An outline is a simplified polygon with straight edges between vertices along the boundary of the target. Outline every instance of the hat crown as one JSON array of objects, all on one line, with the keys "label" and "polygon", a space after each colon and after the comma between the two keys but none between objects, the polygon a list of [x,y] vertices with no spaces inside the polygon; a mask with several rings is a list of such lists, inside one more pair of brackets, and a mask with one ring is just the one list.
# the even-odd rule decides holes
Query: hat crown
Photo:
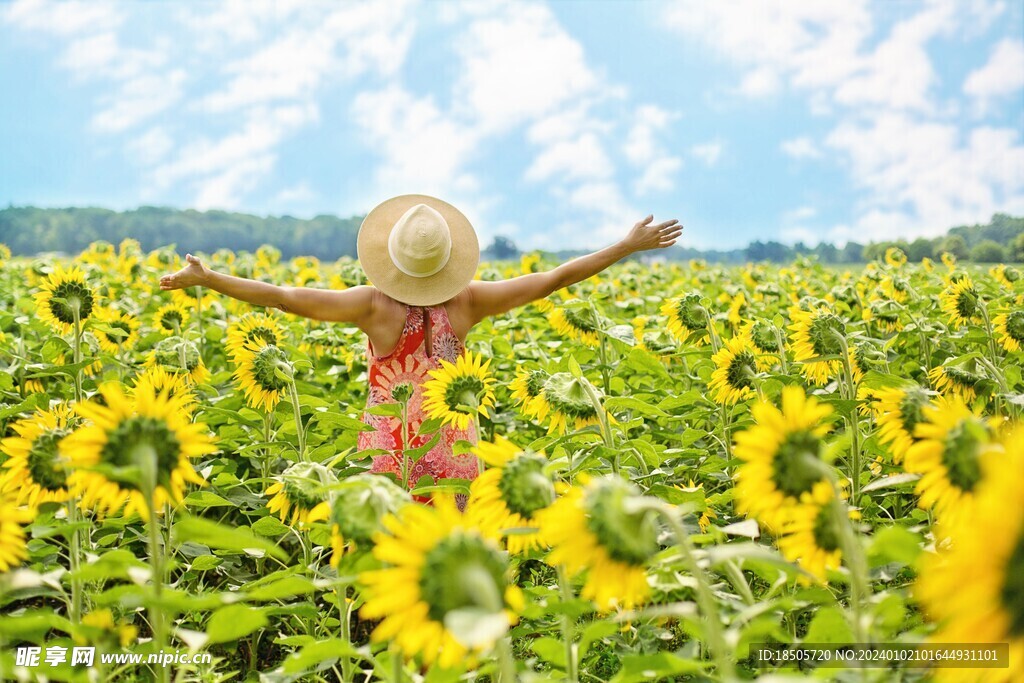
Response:
[{"label": "hat crown", "polygon": [[442,214],[430,206],[421,203],[410,207],[395,223],[388,238],[388,250],[391,260],[398,269],[407,275],[414,277],[426,277],[436,274],[447,264],[451,254],[452,243],[450,227]]}]

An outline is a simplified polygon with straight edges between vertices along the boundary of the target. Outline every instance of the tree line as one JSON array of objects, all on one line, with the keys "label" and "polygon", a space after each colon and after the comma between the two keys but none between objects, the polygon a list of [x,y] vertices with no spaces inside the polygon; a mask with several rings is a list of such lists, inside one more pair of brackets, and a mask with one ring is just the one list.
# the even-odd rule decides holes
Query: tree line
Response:
[{"label": "tree line", "polygon": [[[305,220],[287,216],[257,216],[236,212],[183,210],[146,206],[122,212],[99,208],[71,208],[49,209],[13,206],[0,210],[0,243],[6,244],[15,254],[29,255],[44,252],[76,253],[97,240],[116,244],[126,238],[136,239],[146,251],[173,243],[197,252],[212,252],[223,247],[237,251],[255,251],[261,244],[273,244],[287,258],[305,254],[325,260],[356,255],[356,239],[362,216],[343,218],[326,214]],[[713,262],[740,263],[751,261],[788,262],[799,256],[814,256],[822,263],[854,263],[878,259],[889,246],[899,246],[912,261],[938,257],[944,252],[953,253],[960,261],[993,262],[1024,262],[1024,219],[997,212],[987,224],[952,227],[941,237],[866,243],[849,242],[840,247],[824,241],[812,247],[800,242],[791,246],[777,241],[755,241],[743,248],[731,250],[699,250],[679,246],[662,253],[669,258],[680,260],[698,258]],[[484,252],[483,257],[497,260],[516,258],[522,253],[511,237],[498,235]],[[557,256],[570,256],[580,252],[562,251]]]}]

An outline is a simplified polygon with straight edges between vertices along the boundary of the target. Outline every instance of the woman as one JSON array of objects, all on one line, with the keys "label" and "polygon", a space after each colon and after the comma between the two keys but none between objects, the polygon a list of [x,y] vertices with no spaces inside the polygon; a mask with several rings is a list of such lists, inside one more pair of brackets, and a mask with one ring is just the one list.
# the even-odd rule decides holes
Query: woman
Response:
[{"label": "woman", "polygon": [[[160,279],[161,290],[202,286],[253,305],[278,308],[284,312],[318,320],[356,324],[368,337],[369,390],[367,408],[395,400],[391,390],[404,383],[412,386],[407,411],[407,436],[402,439],[402,422],[397,418],[364,413],[364,420],[376,430],[359,433],[359,449],[381,448],[391,453],[374,457],[372,471],[400,473],[403,444],[410,448],[426,444],[427,437],[416,434],[423,419],[422,389],[430,371],[439,367],[441,358],[453,363],[462,353],[468,330],[486,317],[505,313],[594,275],[632,253],[671,246],[683,230],[675,219],[654,225],[652,215],[637,223],[623,240],[604,249],[570,261],[554,269],[495,282],[473,281],[480,258],[476,233],[462,212],[438,199],[420,194],[394,197],[373,209],[364,219],[357,240],[358,258],[372,286],[359,286],[340,291],[301,287],[284,287],[215,272],[205,267],[199,259],[188,253],[186,268]],[[411,487],[422,477],[473,479],[478,472],[475,456],[453,454],[453,444],[460,439],[476,443],[476,432],[471,423],[466,431],[445,425],[437,443],[426,455],[411,464],[408,481]]]}]

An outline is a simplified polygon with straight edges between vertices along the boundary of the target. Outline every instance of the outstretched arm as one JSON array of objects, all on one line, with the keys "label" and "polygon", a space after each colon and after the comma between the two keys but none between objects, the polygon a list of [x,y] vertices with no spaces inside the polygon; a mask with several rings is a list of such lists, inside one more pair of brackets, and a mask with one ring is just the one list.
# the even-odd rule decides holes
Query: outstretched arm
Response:
[{"label": "outstretched arm", "polygon": [[474,281],[469,285],[470,302],[473,324],[486,317],[503,313],[549,295],[555,291],[586,279],[602,271],[623,258],[637,252],[668,247],[674,244],[683,228],[676,219],[653,225],[653,216],[649,216],[636,224],[623,240],[602,250],[573,259],[549,271],[530,274],[495,282]]},{"label": "outstretched arm", "polygon": [[279,286],[255,280],[237,277],[217,272],[205,267],[197,257],[186,254],[187,265],[181,271],[161,277],[160,286],[163,291],[198,286],[209,288],[238,300],[258,306],[278,308],[284,312],[318,320],[341,322],[351,322],[361,326],[372,310],[372,287],[362,286],[340,291],[301,287]]}]

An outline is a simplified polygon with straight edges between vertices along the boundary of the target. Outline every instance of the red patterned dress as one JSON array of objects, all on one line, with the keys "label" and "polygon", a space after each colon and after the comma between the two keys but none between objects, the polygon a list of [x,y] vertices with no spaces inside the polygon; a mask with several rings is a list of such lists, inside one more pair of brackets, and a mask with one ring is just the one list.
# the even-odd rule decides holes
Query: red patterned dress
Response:
[{"label": "red patterned dress", "polygon": [[[463,344],[454,332],[444,305],[429,307],[406,306],[405,325],[395,349],[386,356],[377,356],[372,344],[368,341],[368,372],[369,390],[366,408],[393,402],[392,389],[402,383],[409,383],[414,389],[408,405],[406,445],[409,449],[427,444],[431,437],[417,435],[418,428],[426,417],[422,407],[423,384],[430,379],[428,371],[440,368],[440,358],[454,363],[464,350]],[[447,425],[442,426],[440,439],[428,453],[414,463],[410,463],[409,483],[412,488],[422,476],[429,475],[435,479],[448,478],[474,479],[477,475],[477,459],[473,454],[453,455],[453,445],[457,440],[477,442],[476,427],[471,423],[466,431]],[[358,449],[384,449],[391,453],[374,456],[371,471],[378,473],[391,472],[401,478],[402,442],[402,423],[401,418],[363,413],[363,421],[376,429],[358,434]],[[430,354],[427,353],[426,332],[430,333]]]}]

